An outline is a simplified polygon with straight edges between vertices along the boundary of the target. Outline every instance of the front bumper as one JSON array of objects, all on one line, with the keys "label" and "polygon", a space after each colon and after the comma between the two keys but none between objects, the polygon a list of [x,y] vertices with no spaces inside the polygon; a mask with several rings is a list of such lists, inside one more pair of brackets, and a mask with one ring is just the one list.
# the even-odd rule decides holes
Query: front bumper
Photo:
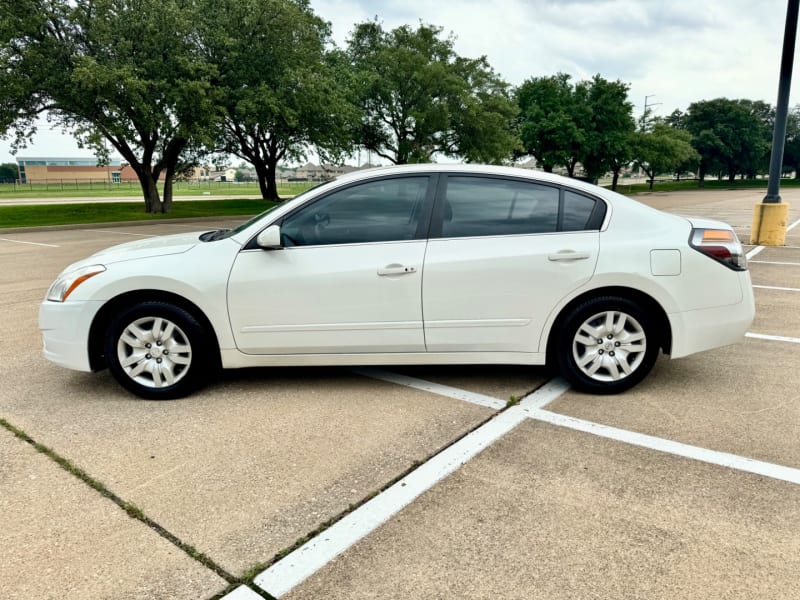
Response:
[{"label": "front bumper", "polygon": [[45,358],[54,363],[63,367],[80,371],[91,371],[89,356],[89,347],[88,340],[91,322],[103,303],[95,301],[68,301],[63,303],[53,302],[45,300],[40,306],[39,313],[39,327],[42,333],[43,343],[43,351]]}]

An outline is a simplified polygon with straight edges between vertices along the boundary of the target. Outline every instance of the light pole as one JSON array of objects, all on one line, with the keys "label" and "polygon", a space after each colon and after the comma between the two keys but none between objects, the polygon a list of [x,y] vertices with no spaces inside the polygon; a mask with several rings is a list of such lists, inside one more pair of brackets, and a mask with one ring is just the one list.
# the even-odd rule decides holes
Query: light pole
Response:
[{"label": "light pole", "polygon": [[767,193],[761,204],[755,205],[751,240],[752,244],[777,246],[785,244],[785,240],[789,206],[781,201],[779,190],[786,133],[789,97],[791,82],[800,0],[788,0],[779,81],[778,96],[772,146]]},{"label": "light pole", "polygon": [[656,96],[655,94],[645,95],[644,105],[644,109],[642,117],[641,130],[646,133],[647,129],[648,108],[651,107],[663,104],[659,102],[655,103],[648,103],[648,99]]}]

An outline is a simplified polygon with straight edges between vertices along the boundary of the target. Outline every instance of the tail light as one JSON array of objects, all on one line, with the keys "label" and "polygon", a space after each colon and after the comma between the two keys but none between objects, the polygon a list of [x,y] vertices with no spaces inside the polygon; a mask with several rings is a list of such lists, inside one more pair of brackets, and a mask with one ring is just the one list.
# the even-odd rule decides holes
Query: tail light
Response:
[{"label": "tail light", "polygon": [[734,231],[727,229],[716,229],[694,228],[691,233],[689,241],[691,247],[730,268],[737,271],[747,270],[747,260],[743,248]]}]

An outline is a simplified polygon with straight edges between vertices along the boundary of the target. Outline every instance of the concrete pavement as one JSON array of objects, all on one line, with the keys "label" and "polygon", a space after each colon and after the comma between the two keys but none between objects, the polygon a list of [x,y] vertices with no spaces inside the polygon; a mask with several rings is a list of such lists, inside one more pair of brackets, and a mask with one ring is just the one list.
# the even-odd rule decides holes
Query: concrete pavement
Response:
[{"label": "concrete pavement", "polygon": [[[495,414],[498,410],[357,375],[346,369],[283,369],[231,372],[202,393],[177,402],[144,402],[127,395],[105,374],[70,373],[43,361],[36,323],[36,309],[50,281],[66,264],[105,246],[151,235],[230,225],[225,220],[205,226],[177,223],[0,235],[0,338],[2,342],[0,418],[80,468],[180,542],[178,546],[4,429],[0,429],[0,585],[3,598],[213,598],[290,546]],[[659,452],[537,421],[526,421],[293,591],[288,598],[497,597],[670,597],[796,598],[800,503],[796,484]],[[554,413],[790,467],[800,467],[797,433],[800,423],[800,361],[797,343],[748,338],[737,345],[676,361],[661,360],[650,378],[626,395],[600,398],[568,392],[546,407]],[[405,375],[506,400],[538,389],[549,378],[545,370],[513,367],[402,368]],[[752,331],[798,338],[800,292],[756,288],[757,318]],[[691,201],[677,198],[675,212],[709,215],[732,221],[744,239],[756,195],[730,198],[700,194]],[[750,265],[754,284],[799,289],[797,249],[763,249]],[[206,555],[228,578],[191,558],[187,545]],[[790,216],[800,219],[800,193]],[[797,240],[798,226],[786,239]]]}]

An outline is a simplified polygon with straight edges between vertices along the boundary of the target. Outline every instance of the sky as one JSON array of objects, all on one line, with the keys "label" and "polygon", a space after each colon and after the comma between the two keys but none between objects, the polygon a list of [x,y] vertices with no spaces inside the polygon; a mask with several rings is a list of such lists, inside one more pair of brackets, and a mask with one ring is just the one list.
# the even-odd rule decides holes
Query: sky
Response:
[{"label": "sky", "polygon": [[[763,100],[775,105],[787,0],[351,0],[310,0],[314,12],[331,23],[335,44],[344,46],[355,23],[377,18],[387,30],[405,24],[416,26],[421,22],[438,26],[455,37],[455,51],[466,57],[486,56],[493,69],[514,86],[530,78],[565,72],[577,80],[587,79],[598,73],[608,80],[620,80],[630,85],[629,100],[635,105],[634,114],[641,114],[646,99],[656,115],[666,116],[675,109],[685,110],[691,102],[721,97]],[[72,138],[43,121],[32,145],[18,153],[22,156],[92,156],[88,150],[80,150]],[[0,162],[13,162],[9,140],[0,140]],[[796,76],[789,105],[800,103],[800,75]],[[796,71],[800,74],[800,61],[796,61]]]}]

